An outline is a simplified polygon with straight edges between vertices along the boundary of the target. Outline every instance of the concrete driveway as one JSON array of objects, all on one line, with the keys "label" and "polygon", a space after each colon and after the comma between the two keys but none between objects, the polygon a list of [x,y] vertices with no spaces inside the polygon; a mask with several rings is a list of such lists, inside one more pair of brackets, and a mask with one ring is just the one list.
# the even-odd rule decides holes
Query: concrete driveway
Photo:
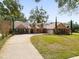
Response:
[{"label": "concrete driveway", "polygon": [[0,52],[0,59],[43,59],[43,58],[40,54],[32,44],[30,40],[30,37],[34,35],[32,34],[26,34],[22,35],[15,35],[13,36],[8,40],[7,41],[3,47]]},{"label": "concrete driveway", "polygon": [[2,35],[3,34],[0,34],[0,38]]},{"label": "concrete driveway", "polygon": [[74,56],[76,57],[68,58],[71,59],[79,59],[79,56]]}]

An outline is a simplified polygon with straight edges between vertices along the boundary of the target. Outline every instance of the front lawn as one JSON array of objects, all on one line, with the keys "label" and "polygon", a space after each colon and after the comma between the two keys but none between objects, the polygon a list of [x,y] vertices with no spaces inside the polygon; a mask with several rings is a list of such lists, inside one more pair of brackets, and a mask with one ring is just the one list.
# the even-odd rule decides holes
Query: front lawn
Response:
[{"label": "front lawn", "polygon": [[31,39],[31,40],[33,44],[38,50],[40,53],[44,58],[45,59],[67,59],[71,57],[78,56],[79,54],[79,34],[77,33],[72,34],[74,35],[41,35],[33,36]]}]

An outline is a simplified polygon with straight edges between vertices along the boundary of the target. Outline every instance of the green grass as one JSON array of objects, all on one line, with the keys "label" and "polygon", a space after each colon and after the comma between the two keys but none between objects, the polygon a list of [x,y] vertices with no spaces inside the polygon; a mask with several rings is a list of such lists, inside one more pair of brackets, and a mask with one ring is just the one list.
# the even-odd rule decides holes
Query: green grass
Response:
[{"label": "green grass", "polygon": [[11,34],[9,35],[3,39],[0,37],[0,49],[1,49],[9,37],[13,36]]},{"label": "green grass", "polygon": [[75,33],[71,35],[41,35],[33,36],[31,39],[31,40],[33,44],[38,50],[44,58],[45,59],[67,59],[71,57],[78,56],[79,56],[79,33]]}]

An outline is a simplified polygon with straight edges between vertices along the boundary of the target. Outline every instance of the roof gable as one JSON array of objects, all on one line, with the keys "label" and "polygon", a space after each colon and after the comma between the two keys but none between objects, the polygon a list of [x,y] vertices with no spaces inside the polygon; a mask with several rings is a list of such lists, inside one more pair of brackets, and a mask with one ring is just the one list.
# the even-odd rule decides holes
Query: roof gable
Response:
[{"label": "roof gable", "polygon": [[[55,29],[55,22],[52,23],[43,25],[45,26],[43,27],[46,29]],[[66,28],[65,24],[61,23],[58,22],[57,24],[57,28],[61,29]]]},{"label": "roof gable", "polygon": [[65,29],[67,27],[62,23],[61,23],[57,25],[57,28],[61,29]]},{"label": "roof gable", "polygon": [[31,27],[28,23],[20,21],[15,21],[14,24],[14,28],[23,28],[28,29],[29,28],[30,30]]}]

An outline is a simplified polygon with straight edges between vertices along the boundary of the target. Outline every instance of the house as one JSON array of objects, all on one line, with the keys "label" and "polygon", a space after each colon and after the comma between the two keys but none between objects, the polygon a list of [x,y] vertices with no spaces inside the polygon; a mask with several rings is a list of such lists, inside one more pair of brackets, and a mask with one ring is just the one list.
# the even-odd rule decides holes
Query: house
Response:
[{"label": "house", "polygon": [[19,33],[17,34],[28,33],[42,33],[41,29],[41,25],[40,27],[41,23],[35,24],[34,27],[32,23],[32,25],[26,22],[19,21],[15,21],[14,24],[14,29],[16,34]]},{"label": "house", "polygon": [[47,32],[49,34],[70,34],[71,32],[71,31],[68,25],[67,25],[63,23],[59,23],[58,21],[57,25],[57,29],[56,29],[54,21],[53,23],[45,24],[44,27],[44,32]]},{"label": "house", "polygon": [[31,29],[32,33],[42,33],[43,31],[43,27],[41,23],[38,23],[33,26],[31,26]]},{"label": "house", "polygon": [[56,27],[55,22],[47,24],[43,24],[43,25],[40,23],[32,25],[31,25],[28,23],[27,22],[15,21],[14,24],[15,33],[42,33],[55,34],[70,34],[71,32],[71,31],[68,25],[64,23],[61,23],[57,22],[57,30]]},{"label": "house", "polygon": [[15,21],[14,24],[14,29],[16,34],[20,34],[19,33],[21,34],[24,33],[30,33],[31,31],[31,26],[26,22],[19,21]]}]

